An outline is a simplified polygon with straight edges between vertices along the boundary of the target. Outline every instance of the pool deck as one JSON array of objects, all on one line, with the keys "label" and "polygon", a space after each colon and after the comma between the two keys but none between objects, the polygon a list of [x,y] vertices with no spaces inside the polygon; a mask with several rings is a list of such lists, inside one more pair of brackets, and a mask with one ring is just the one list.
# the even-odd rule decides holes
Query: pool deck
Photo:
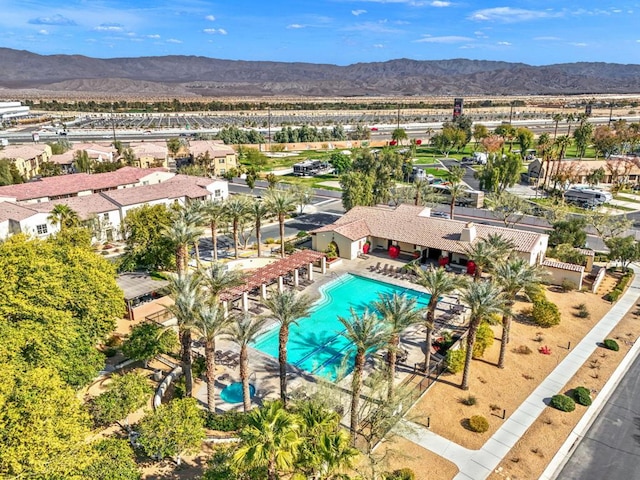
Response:
[{"label": "pool deck", "polygon": [[[372,271],[372,267],[379,263],[388,264],[393,268],[405,266],[409,260],[391,259],[382,250],[373,252],[367,259],[342,260],[341,264],[329,269],[324,276],[318,268],[314,269],[314,282],[301,292],[314,298],[320,298],[320,288],[344,274],[354,274],[402,287],[422,291],[426,290],[408,280],[397,278]],[[279,399],[279,367],[277,359],[250,347],[249,352],[249,366],[251,382],[256,388],[256,394],[253,399],[253,405],[261,405],[264,400]],[[407,351],[407,359],[397,366],[395,378],[397,386],[409,379],[415,372],[415,367],[424,361],[425,331],[420,325],[407,329],[401,338],[401,348]],[[232,365],[218,365],[218,379],[216,383],[216,404],[218,409],[222,411],[242,409],[242,404],[228,404],[219,397],[221,390],[232,382],[239,381],[239,369]],[[459,316],[450,316],[449,311],[457,302],[456,297],[445,297],[438,305],[436,325],[439,330],[463,330],[463,319]],[[317,378],[292,366],[288,366],[288,391],[295,395],[296,391],[308,392],[310,387],[318,384]],[[227,340],[217,340],[215,349],[239,353],[239,346]],[[365,369],[365,375],[376,369],[382,360],[379,356],[373,355],[368,360]],[[351,374],[347,376],[337,383],[337,387],[348,390],[351,383]],[[195,393],[198,400],[206,404],[206,383]],[[340,398],[348,411],[349,397],[344,390]],[[274,322],[269,322],[264,329],[277,328]],[[201,348],[195,348],[196,352],[203,353]]]}]

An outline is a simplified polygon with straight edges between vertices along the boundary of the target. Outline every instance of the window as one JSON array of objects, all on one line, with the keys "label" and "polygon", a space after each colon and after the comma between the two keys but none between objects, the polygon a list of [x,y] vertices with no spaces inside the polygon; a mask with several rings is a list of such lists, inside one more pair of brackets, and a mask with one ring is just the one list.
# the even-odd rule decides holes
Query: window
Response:
[{"label": "window", "polygon": [[109,215],[108,213],[104,213],[103,216],[103,220],[108,221],[109,219]]},{"label": "window", "polygon": [[225,162],[225,158],[220,158],[219,160],[219,164],[224,164]]},{"label": "window", "polygon": [[47,225],[46,224],[36,225],[37,234],[39,235],[43,235],[48,233]]},{"label": "window", "polygon": [[[143,181],[143,186],[145,186],[149,185],[149,181]],[[149,166],[149,165],[147,162],[147,166]]]},{"label": "window", "polygon": [[224,169],[220,169],[220,175],[224,175],[226,173],[226,169],[222,168]]},{"label": "window", "polygon": [[221,195],[221,190],[219,189],[214,191],[214,196],[216,197],[220,197]]}]

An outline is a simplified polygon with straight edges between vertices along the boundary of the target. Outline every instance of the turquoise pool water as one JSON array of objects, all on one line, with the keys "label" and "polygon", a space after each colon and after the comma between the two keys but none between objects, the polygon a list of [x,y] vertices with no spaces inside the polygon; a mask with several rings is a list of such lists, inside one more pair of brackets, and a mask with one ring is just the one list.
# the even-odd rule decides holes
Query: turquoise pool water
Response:
[{"label": "turquoise pool water", "polygon": [[[321,298],[314,304],[310,316],[300,319],[297,325],[292,325],[287,346],[289,363],[307,372],[333,380],[339,376],[340,367],[349,350],[350,344],[340,333],[344,331],[343,325],[339,322],[338,317],[350,318],[350,308],[360,315],[365,309],[373,310],[371,303],[379,299],[379,295],[398,293],[416,299],[418,308],[426,307],[430,298],[428,294],[355,275],[347,274],[329,283],[321,288]],[[278,358],[278,324],[274,328],[260,336],[252,346],[257,349],[275,358]],[[354,362],[347,362],[348,367]],[[342,373],[349,373],[347,369]]]},{"label": "turquoise pool water", "polygon": [[[242,382],[234,382],[227,386],[222,390],[220,395],[222,400],[228,403],[241,403],[243,400]],[[249,384],[250,399],[255,395],[255,388],[253,384]]]}]

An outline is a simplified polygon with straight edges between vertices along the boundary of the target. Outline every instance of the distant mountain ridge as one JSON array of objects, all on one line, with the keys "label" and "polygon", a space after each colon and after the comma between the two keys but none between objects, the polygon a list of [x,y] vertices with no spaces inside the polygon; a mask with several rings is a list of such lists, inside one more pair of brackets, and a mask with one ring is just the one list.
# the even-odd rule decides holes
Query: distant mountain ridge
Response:
[{"label": "distant mountain ridge", "polygon": [[344,66],[326,64],[223,60],[199,56],[170,56],[98,59],[79,55],[41,55],[26,51],[0,48],[0,87],[13,90],[27,89],[54,92],[80,92],[98,94],[182,95],[215,97],[239,95],[369,96],[412,95],[506,95],[640,93],[640,65],[628,65],[597,62],[584,62],[537,66],[511,62],[458,59],[421,61],[408,59],[399,59],[382,62],[360,63]]}]

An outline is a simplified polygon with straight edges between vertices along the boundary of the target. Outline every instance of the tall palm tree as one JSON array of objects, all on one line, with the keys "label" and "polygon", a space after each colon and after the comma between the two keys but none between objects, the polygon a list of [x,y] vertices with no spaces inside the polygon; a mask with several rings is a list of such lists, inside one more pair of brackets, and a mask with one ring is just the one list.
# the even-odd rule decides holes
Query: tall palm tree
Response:
[{"label": "tall palm tree", "polygon": [[285,258],[284,224],[287,215],[293,212],[297,208],[294,196],[288,190],[270,189],[267,192],[265,200],[266,205],[270,212],[278,216],[280,231],[280,242],[281,258]]},{"label": "tall palm tree", "polygon": [[226,266],[219,262],[213,262],[210,267],[199,271],[200,276],[209,296],[208,303],[212,304],[218,304],[220,295],[223,291],[232,288],[242,285],[245,277],[243,272],[239,270],[228,270]]},{"label": "tall palm tree", "polygon": [[[502,261],[508,259],[512,255],[515,248],[515,244],[510,240],[498,233],[490,233],[483,241],[492,248],[493,248],[495,255],[497,261]],[[490,266],[489,271],[493,270]],[[492,265],[496,265],[496,261]]]},{"label": "tall palm tree", "polygon": [[229,198],[225,203],[225,213],[232,225],[233,236],[234,242],[235,258],[238,259],[239,255],[238,251],[239,247],[239,227],[243,221],[247,219],[249,215],[249,207],[248,198],[241,196],[235,196]]},{"label": "tall palm tree", "polygon": [[252,201],[250,208],[250,213],[253,219],[256,234],[257,254],[259,258],[261,255],[261,229],[262,223],[264,219],[270,212],[270,211],[262,200],[258,199]]},{"label": "tall palm tree", "polygon": [[207,387],[207,405],[210,412],[215,412],[215,369],[216,365],[215,360],[215,342],[217,337],[221,335],[233,320],[232,315],[226,315],[219,304],[213,304],[203,303],[200,307],[194,320],[193,327],[204,337],[204,341]]},{"label": "tall palm tree", "polygon": [[276,292],[270,297],[263,300],[263,304],[271,311],[266,317],[277,321],[280,325],[279,336],[279,357],[278,355],[280,374],[280,394],[282,403],[286,406],[287,402],[287,379],[286,375],[287,361],[287,344],[291,325],[297,324],[297,322],[300,318],[308,316],[313,300],[309,297],[305,295],[297,295],[294,291],[286,290],[283,292]]},{"label": "tall palm tree", "polygon": [[179,212],[171,224],[163,228],[163,235],[167,237],[175,246],[176,252],[176,270],[179,276],[188,269],[188,246],[199,239],[201,232],[201,228],[191,223],[183,212]]},{"label": "tall palm tree", "polygon": [[191,397],[193,388],[192,365],[192,332],[197,315],[201,308],[200,282],[198,275],[186,272],[181,274],[173,275],[169,277],[169,287],[174,303],[166,308],[175,316],[177,322],[181,347],[181,360],[183,371],[185,377],[186,395]]},{"label": "tall palm tree", "polygon": [[454,219],[455,208],[456,200],[463,196],[467,192],[468,188],[467,186],[461,183],[452,183],[449,187],[449,194],[451,198],[450,203],[450,218]]},{"label": "tall palm tree", "polygon": [[300,426],[295,415],[287,411],[281,402],[275,401],[266,404],[261,408],[253,410],[248,416],[247,425],[240,433],[241,442],[233,457],[233,463],[242,469],[259,468],[266,468],[267,480],[278,480],[280,472],[292,470],[293,465],[299,448],[303,440],[299,434]]},{"label": "tall palm tree", "polygon": [[374,301],[372,305],[386,325],[389,336],[388,347],[388,384],[387,397],[388,401],[392,401],[394,393],[394,384],[397,356],[400,340],[400,334],[408,327],[421,322],[422,318],[419,311],[416,308],[416,300],[409,298],[405,295],[394,294],[390,295],[379,294],[379,301]]},{"label": "tall palm tree", "polygon": [[[563,135],[554,140],[554,144],[556,148],[557,156],[557,166],[556,166],[554,175],[556,178],[559,172],[561,164],[566,152],[567,148],[571,146],[572,142],[572,138],[568,136]],[[554,189],[557,183],[557,178],[554,182]]]},{"label": "tall palm tree", "polygon": [[496,259],[495,256],[495,249],[485,241],[481,240],[467,246],[465,249],[465,254],[471,262],[475,263],[474,281],[479,281],[482,276],[483,271],[491,266]]},{"label": "tall palm tree", "polygon": [[433,331],[435,324],[435,313],[438,301],[442,297],[450,294],[463,285],[463,277],[446,272],[443,268],[430,268],[427,270],[422,270],[420,267],[413,268],[417,275],[414,282],[429,291],[430,297],[423,320],[426,331],[425,354],[425,372],[429,372],[432,338]]},{"label": "tall palm tree", "polygon": [[240,356],[239,360],[240,376],[243,388],[243,403],[244,411],[247,412],[251,409],[251,402],[249,380],[249,366],[248,345],[256,339],[264,326],[266,319],[246,314],[241,316],[236,317],[235,321],[231,322],[227,327],[225,331],[227,338],[240,345]]},{"label": "tall palm tree", "polygon": [[360,393],[362,386],[362,377],[367,351],[379,348],[387,342],[389,337],[384,325],[375,314],[365,311],[362,315],[358,315],[352,308],[350,318],[344,318],[339,316],[338,319],[346,329],[340,334],[346,338],[355,350],[354,370],[352,375],[351,395],[350,428],[352,436],[352,445],[355,445],[359,422],[359,411]]},{"label": "tall palm tree", "polygon": [[212,241],[212,252],[214,261],[218,261],[217,248],[217,233],[218,229],[221,225],[226,224],[225,205],[224,201],[209,200],[204,202],[205,206],[204,209],[205,221],[208,222],[211,231]]},{"label": "tall palm tree", "polygon": [[469,307],[470,312],[469,327],[467,338],[467,347],[461,389],[468,390],[468,385],[473,349],[476,339],[476,335],[480,324],[484,321],[488,321],[492,315],[496,314],[503,313],[505,302],[504,295],[501,288],[492,281],[489,282],[469,282],[464,289],[460,300]]},{"label": "tall palm tree", "polygon": [[506,347],[509,341],[510,329],[513,312],[512,308],[519,293],[528,291],[534,285],[540,283],[541,277],[539,269],[535,266],[530,265],[525,259],[516,259],[506,262],[499,262],[495,269],[495,274],[496,282],[501,286],[504,293],[505,301],[505,308],[502,318],[502,332],[501,345],[498,364],[498,368],[504,368],[505,361]]},{"label": "tall palm tree", "polygon": [[[184,219],[189,223],[197,227],[203,227],[205,224],[205,204],[201,201],[194,201],[187,204],[184,208]],[[200,236],[193,241],[197,265],[200,266],[199,242]],[[202,235],[202,230],[200,230],[200,234]]]},{"label": "tall palm tree", "polygon": [[53,208],[47,218],[50,222],[54,224],[59,225],[60,230],[73,227],[79,225],[80,221],[78,213],[65,204],[56,204]]}]

